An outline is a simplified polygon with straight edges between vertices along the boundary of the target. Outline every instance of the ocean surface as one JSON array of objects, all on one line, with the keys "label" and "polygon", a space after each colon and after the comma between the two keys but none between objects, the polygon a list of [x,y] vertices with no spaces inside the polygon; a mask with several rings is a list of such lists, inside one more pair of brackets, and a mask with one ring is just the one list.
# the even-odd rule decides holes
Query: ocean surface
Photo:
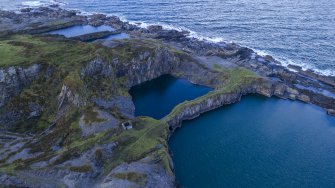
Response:
[{"label": "ocean surface", "polygon": [[273,56],[284,64],[295,64],[303,66],[305,68],[310,68],[327,75],[335,75],[335,0],[182,0],[172,0],[168,1],[162,0],[112,0],[42,0],[38,1],[16,0],[0,0],[0,8],[11,9],[15,9],[19,7],[36,6],[52,3],[58,3],[65,8],[76,9],[87,13],[98,12],[116,15],[133,22],[142,22],[143,27],[148,24],[161,24],[166,26],[166,28],[178,28],[192,31],[191,36],[216,42],[221,41],[234,42],[254,49],[261,54],[269,54]]},{"label": "ocean surface", "polygon": [[246,187],[250,188],[273,187],[291,188],[300,187],[320,187],[327,188],[335,187],[335,118],[327,115],[323,110],[312,105],[280,99],[255,96],[247,96],[239,103],[227,106],[204,114],[194,120],[183,122],[183,126],[174,133],[170,139],[169,144],[172,153],[177,181],[184,187],[195,188],[212,187]]}]

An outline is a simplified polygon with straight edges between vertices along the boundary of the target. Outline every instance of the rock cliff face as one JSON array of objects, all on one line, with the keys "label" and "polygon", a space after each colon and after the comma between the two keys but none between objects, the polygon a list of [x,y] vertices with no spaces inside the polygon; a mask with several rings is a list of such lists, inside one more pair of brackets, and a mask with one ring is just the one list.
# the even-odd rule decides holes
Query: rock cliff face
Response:
[{"label": "rock cliff face", "polygon": [[[126,65],[125,70],[127,76],[129,81],[129,85],[132,86],[151,80],[165,74],[169,74],[172,70],[178,63],[173,54],[167,49],[163,47],[155,48],[153,54],[147,51],[140,54],[138,58],[135,59],[135,58],[130,61],[128,65]],[[130,67],[130,69],[128,68],[126,67]]]},{"label": "rock cliff face", "polygon": [[182,121],[187,120],[193,119],[197,117],[201,114],[223,106],[226,105],[234,103],[239,102],[243,94],[248,94],[253,93],[255,92],[254,88],[249,88],[242,91],[238,91],[233,93],[221,94],[217,94],[210,96],[206,98],[200,102],[183,108],[176,113],[171,117],[168,117],[167,122],[169,124],[169,128],[172,132],[177,128],[181,126]]},{"label": "rock cliff face", "polygon": [[35,64],[25,68],[21,67],[15,67],[13,66],[8,68],[4,68],[0,69],[0,107],[3,107],[6,103],[9,100],[13,97],[19,94],[22,90],[22,89],[30,84],[38,77],[40,72],[41,66],[37,64]]},{"label": "rock cliff face", "polygon": [[85,105],[85,101],[83,99],[82,100],[80,95],[79,97],[79,94],[72,92],[68,86],[64,85],[63,85],[60,93],[58,97],[59,104],[58,107],[59,110],[64,104],[65,103],[70,103],[78,107]]}]

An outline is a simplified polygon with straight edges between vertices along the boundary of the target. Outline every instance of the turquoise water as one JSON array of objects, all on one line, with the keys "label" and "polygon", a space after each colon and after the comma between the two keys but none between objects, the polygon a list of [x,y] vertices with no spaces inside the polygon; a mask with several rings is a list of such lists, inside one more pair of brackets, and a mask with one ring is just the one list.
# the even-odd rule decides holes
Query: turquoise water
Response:
[{"label": "turquoise water", "polygon": [[323,110],[312,105],[273,98],[267,98],[256,96],[247,96],[239,103],[223,107],[217,110],[203,114],[199,118],[184,122],[182,128],[177,130],[172,136],[169,142],[170,148],[173,154],[173,159],[175,166],[176,177],[182,186],[195,188],[200,187],[277,187],[335,187],[335,118],[327,115]]},{"label": "turquoise water", "polygon": [[154,118],[159,119],[163,117],[169,113],[176,105],[186,100],[191,100],[205,94],[211,90],[210,88],[193,84],[185,80],[181,79],[177,79],[169,75],[165,75],[155,79],[133,87],[131,88],[130,93],[133,99],[135,106],[135,116],[149,116]]}]

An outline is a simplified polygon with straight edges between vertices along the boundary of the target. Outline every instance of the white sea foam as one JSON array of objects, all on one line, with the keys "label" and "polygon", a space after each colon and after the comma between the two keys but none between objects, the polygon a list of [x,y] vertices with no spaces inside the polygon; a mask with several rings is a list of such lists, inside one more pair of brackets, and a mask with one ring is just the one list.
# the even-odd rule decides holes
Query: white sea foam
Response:
[{"label": "white sea foam", "polygon": [[51,5],[52,4],[56,4],[62,6],[64,6],[68,4],[59,0],[50,0]]},{"label": "white sea foam", "polygon": [[[111,14],[102,13],[107,15],[108,16],[118,16],[122,22],[128,22],[142,28],[148,28],[149,26],[156,25],[160,25],[162,26],[164,30],[188,31],[189,33],[188,37],[197,39],[201,41],[205,41],[214,43],[227,42],[221,37],[210,37],[201,35],[201,34],[191,30],[185,27],[175,26],[162,23],[148,23],[144,21],[132,21],[128,20],[125,16],[121,15]],[[270,52],[266,52],[261,50],[256,49],[252,49],[257,53],[257,55],[263,56],[270,55],[281,63],[281,65],[287,67],[289,64],[294,65],[300,66],[304,70],[310,69],[315,71],[316,72],[321,75],[330,76],[335,76],[335,70],[321,70],[316,67],[313,65],[294,61],[289,59],[290,58],[276,56],[276,55]],[[27,1],[22,3],[22,5],[27,6],[32,6],[36,7],[40,6],[53,4],[57,4],[61,6],[65,6],[67,4],[66,3],[60,0],[49,0],[48,2],[44,1]],[[101,13],[99,12],[91,12],[83,11],[79,9],[75,9],[79,11],[81,15],[86,15],[86,16],[98,13]],[[233,44],[233,41],[228,42]],[[294,72],[296,70],[290,69]]]},{"label": "white sea foam", "polygon": [[26,2],[22,2],[23,7],[24,6],[33,7],[43,6],[45,4],[40,1],[24,1]]},{"label": "white sea foam", "polygon": [[268,52],[256,49],[252,49],[257,53],[257,55],[263,56],[269,55],[280,62],[282,66],[287,67],[289,70],[296,72],[296,70],[289,68],[288,67],[288,65],[294,65],[299,66],[303,69],[301,70],[312,70],[321,75],[328,76],[335,76],[335,71],[327,69],[328,70],[321,70],[314,66],[315,65],[303,63],[294,61],[286,57],[278,56],[270,52]]},{"label": "white sea foam", "polygon": [[34,8],[35,7],[46,6],[56,4],[62,6],[66,5],[67,4],[58,0],[44,0],[42,1],[25,1],[21,3],[21,6],[26,7],[30,7]]},{"label": "white sea foam", "polygon": [[[114,15],[119,17],[121,21],[136,25],[139,27],[144,28],[148,28],[149,26],[156,25],[160,25],[166,30],[188,31],[189,33],[189,38],[193,38],[197,39],[201,41],[205,41],[214,43],[227,42],[221,37],[207,37],[200,34],[185,27],[179,27],[162,23],[148,23],[141,21],[129,21],[126,17],[118,15],[112,14],[105,14],[109,16],[110,16]],[[314,66],[312,65],[302,63],[298,63],[289,59],[290,58],[282,57],[278,57],[270,52],[267,52],[260,50],[247,47],[254,50],[257,54],[258,55],[263,56],[270,55],[281,63],[281,65],[286,67],[290,64],[292,65],[296,65],[302,67],[303,71],[308,69],[313,70],[319,74],[322,75],[329,76],[333,76],[335,75],[335,71],[329,70],[320,70]],[[86,15],[91,15],[98,12],[81,12]],[[288,68],[292,71],[297,72],[293,69]],[[228,42],[233,44],[233,41]]]},{"label": "white sea foam", "polygon": [[185,31],[189,32],[188,38],[195,38],[201,41],[206,41],[215,43],[224,42],[224,39],[221,37],[207,37],[200,34],[185,27],[177,26],[170,25],[162,23],[155,23],[137,22],[129,21],[125,18],[124,17],[120,20],[123,21],[128,22],[131,24],[137,25],[138,26],[142,28],[148,28],[149,26],[156,25],[160,25],[162,26],[164,30],[174,30],[182,32],[180,31]]}]

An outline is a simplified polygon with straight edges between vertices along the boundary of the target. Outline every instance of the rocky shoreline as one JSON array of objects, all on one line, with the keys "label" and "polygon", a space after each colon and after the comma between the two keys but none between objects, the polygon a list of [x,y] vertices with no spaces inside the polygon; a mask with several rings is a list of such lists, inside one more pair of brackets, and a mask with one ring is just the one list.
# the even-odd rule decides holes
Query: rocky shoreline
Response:
[{"label": "rocky shoreline", "polygon": [[[118,17],[99,14],[84,16],[75,11],[65,10],[55,6],[25,9],[18,13],[0,10],[0,47],[8,47],[10,51],[17,49],[24,59],[17,59],[15,54],[2,63],[0,69],[0,131],[0,155],[0,184],[7,186],[40,187],[154,187],[159,184],[163,187],[175,187],[173,164],[169,155],[166,141],[183,120],[192,119],[203,113],[240,100],[243,95],[255,93],[269,97],[276,96],[284,99],[297,100],[317,105],[326,110],[328,114],[335,115],[335,77],[319,75],[311,70],[304,70],[300,67],[291,65],[286,68],[270,56],[260,56],[251,49],[232,43],[213,43],[188,37],[188,31],[164,30],[160,25],[154,25],[147,28],[121,21]],[[155,120],[143,117],[134,117],[134,106],[128,92],[131,87],[165,74],[170,74],[176,77],[186,79],[194,83],[211,87],[215,90],[194,100],[177,105],[172,112],[161,120]],[[46,35],[47,32],[76,25],[111,26],[117,31],[92,33],[70,38],[58,35]],[[109,41],[100,39],[117,33],[127,33],[130,39]],[[124,121],[134,122],[134,131],[124,131],[120,125]],[[97,39],[92,43],[81,42]]]}]

